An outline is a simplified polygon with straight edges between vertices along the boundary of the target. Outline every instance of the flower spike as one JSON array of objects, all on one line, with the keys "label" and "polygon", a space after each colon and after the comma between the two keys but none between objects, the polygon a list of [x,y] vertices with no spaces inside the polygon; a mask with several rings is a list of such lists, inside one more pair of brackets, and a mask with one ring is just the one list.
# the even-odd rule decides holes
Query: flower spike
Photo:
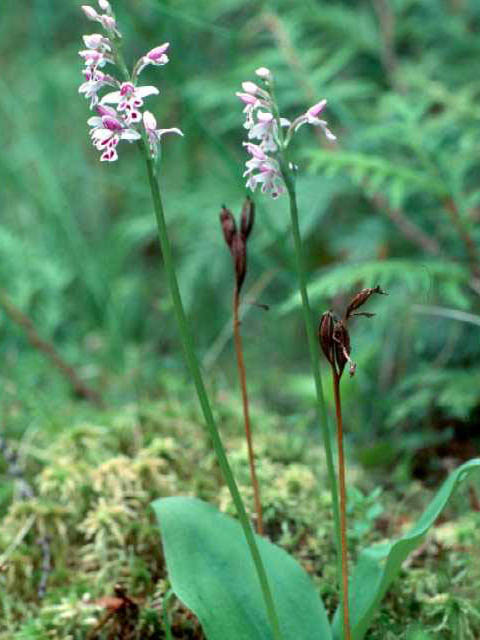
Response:
[{"label": "flower spike", "polygon": [[[243,127],[248,131],[248,142],[243,144],[252,157],[246,162],[246,170],[243,175],[247,178],[246,186],[253,191],[257,186],[261,185],[262,192],[271,194],[274,199],[285,192],[284,178],[281,170],[281,166],[284,153],[296,131],[304,124],[310,124],[314,126],[320,126],[328,139],[332,141],[336,139],[335,135],[328,129],[326,121],[320,120],[318,116],[326,106],[326,100],[322,100],[309,108],[307,112],[296,118],[293,122],[278,115],[279,111],[273,95],[273,73],[265,67],[260,67],[255,72],[262,82],[263,88],[250,81],[242,82],[242,92],[236,92],[236,96],[245,104],[243,111],[246,117]],[[254,139],[256,144],[250,143]]]},{"label": "flower spike", "polygon": [[[86,66],[83,71],[84,79],[79,88],[79,93],[84,95],[90,102],[90,108],[96,110],[98,115],[91,117],[88,121],[92,143],[101,153],[100,161],[112,162],[118,159],[117,147],[120,141],[125,140],[132,142],[144,138],[148,143],[152,158],[159,157],[158,148],[162,136],[167,133],[184,134],[177,128],[157,129],[156,120],[152,113],[142,110],[145,98],[159,94],[159,90],[154,86],[137,86],[138,73],[147,65],[164,66],[169,60],[166,53],[170,45],[165,43],[151,50],[138,61],[131,75],[125,79],[126,72],[121,68],[122,82],[113,74],[106,74],[101,70],[107,63],[115,66],[121,57],[117,45],[121,35],[118,30],[114,13],[109,0],[98,0],[99,12],[91,5],[84,5],[80,8],[88,19],[99,23],[103,29],[104,33],[95,33],[83,36],[86,49],[79,52]],[[101,90],[107,86],[116,89],[100,97]]]}]

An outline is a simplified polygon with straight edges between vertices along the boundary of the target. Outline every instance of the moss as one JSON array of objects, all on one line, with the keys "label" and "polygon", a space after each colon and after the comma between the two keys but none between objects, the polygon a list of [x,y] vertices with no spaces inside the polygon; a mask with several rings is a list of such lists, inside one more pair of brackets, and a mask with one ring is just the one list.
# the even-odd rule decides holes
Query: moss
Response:
[{"label": "moss", "polygon": [[[148,506],[155,497],[179,494],[197,495],[218,505],[224,511],[234,516],[234,508],[193,408],[174,399],[141,406],[130,405],[117,414],[105,413],[90,423],[67,426],[53,439],[40,429],[29,446],[33,455],[27,458],[27,473],[36,495],[28,501],[11,500],[0,524],[0,544],[4,552],[0,577],[0,639],[87,638],[97,624],[98,628],[91,638],[108,638],[122,622],[109,608],[119,583],[137,607],[133,627],[121,632],[132,638],[162,638],[164,598],[169,586],[162,555],[160,538]],[[330,613],[337,607],[336,565],[329,494],[325,483],[323,452],[304,437],[284,431],[276,416],[265,417],[259,409],[253,412],[254,423],[268,424],[268,430],[254,429],[266,532],[271,539],[297,557],[315,582]],[[475,589],[480,579],[480,567],[472,565],[469,552],[480,543],[479,513],[472,513],[456,521],[447,521],[438,527],[418,553],[411,556],[378,613],[368,638],[376,640],[411,638],[417,623],[439,639],[473,639],[480,635],[479,597]],[[351,467],[348,476],[354,487],[349,492],[350,546],[352,560],[362,546],[395,534],[410,524],[412,511],[420,512],[419,487],[401,503],[396,492],[381,491],[369,485],[359,468]],[[233,469],[248,507],[253,510],[245,442],[236,429],[238,417],[226,398],[221,410]],[[173,598],[167,606],[175,638],[203,638],[195,618]],[[48,536],[53,563],[45,598],[39,602],[37,594],[43,556],[37,539]]]}]

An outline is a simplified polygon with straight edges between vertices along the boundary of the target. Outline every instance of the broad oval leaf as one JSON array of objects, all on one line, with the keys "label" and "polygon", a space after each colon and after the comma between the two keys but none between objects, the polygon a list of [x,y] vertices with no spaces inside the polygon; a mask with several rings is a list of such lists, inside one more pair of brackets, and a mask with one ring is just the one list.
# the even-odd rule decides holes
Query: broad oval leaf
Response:
[{"label": "broad oval leaf", "polygon": [[[272,640],[273,636],[268,621],[260,586],[240,523],[220,513],[215,507],[195,498],[174,497],[156,500],[152,504],[161,530],[166,563],[173,591],[198,618],[209,640]],[[332,640],[331,630],[323,604],[306,572],[283,550],[261,537],[255,536],[270,583],[279,618],[283,640]]]},{"label": "broad oval leaf", "polygon": [[[480,469],[480,457],[467,462],[451,473],[437,493],[416,524],[409,532],[399,539],[393,542],[380,544],[364,549],[361,553],[357,564],[353,572],[350,587],[350,611],[353,640],[362,640],[380,603],[392,581],[398,576],[402,564],[409,554],[422,542],[423,538],[440,514],[458,485],[474,471]],[[340,611],[337,610],[333,623],[333,635],[336,640],[342,637]]]}]

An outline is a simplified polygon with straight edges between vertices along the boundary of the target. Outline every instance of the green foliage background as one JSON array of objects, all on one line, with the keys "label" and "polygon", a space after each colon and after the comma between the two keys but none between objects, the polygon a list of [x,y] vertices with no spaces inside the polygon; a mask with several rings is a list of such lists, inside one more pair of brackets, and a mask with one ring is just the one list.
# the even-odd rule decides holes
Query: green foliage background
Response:
[{"label": "green foliage background", "polygon": [[[118,0],[115,5],[130,62],[158,43],[171,41],[171,62],[167,67],[145,71],[145,81],[159,85],[162,94],[148,103],[162,126],[181,126],[186,138],[165,140],[163,155],[163,187],[182,289],[211,385],[221,390],[236,383],[229,338],[232,279],[230,259],[219,230],[218,213],[222,202],[238,211],[244,196],[241,106],[233,94],[260,64],[271,67],[277,77],[277,93],[286,117],[297,114],[322,97],[328,98],[327,118],[339,143],[331,147],[315,131],[302,129],[296,141],[302,230],[306,241],[312,297],[318,318],[326,308],[342,309],[348,297],[360,287],[379,284],[391,294],[371,305],[379,314],[373,321],[359,320],[353,331],[353,355],[359,366],[356,378],[343,384],[350,441],[364,463],[391,462],[419,447],[449,438],[453,431],[439,432],[432,427],[461,427],[468,438],[479,414],[479,239],[479,100],[480,6],[473,0],[307,1],[249,2],[237,0]],[[161,264],[144,168],[135,147],[124,146],[118,164],[100,164],[87,136],[88,104],[79,96],[81,35],[95,30],[79,11],[80,2],[3,0],[0,12],[2,152],[0,156],[0,277],[3,290],[75,366],[86,381],[102,391],[110,404],[156,394],[167,378],[184,374]],[[252,395],[298,423],[313,393],[296,290],[296,281],[285,201],[273,202],[257,193],[258,216],[251,247],[247,286],[272,307],[268,314],[248,305],[243,326]],[[13,323],[0,314],[1,402],[12,433],[24,431],[17,410],[53,414],[69,389]]]},{"label": "green foliage background", "polygon": [[[318,317],[328,308],[340,311],[359,288],[379,284],[391,294],[368,302],[376,317],[352,325],[353,358],[359,363],[355,378],[342,381],[351,491],[349,497],[352,555],[367,543],[400,533],[404,519],[421,510],[418,484],[401,484],[415,472],[437,483],[438,474],[477,452],[480,405],[480,126],[480,5],[477,0],[118,0],[114,3],[130,63],[163,41],[171,41],[169,65],[145,71],[144,82],[160,86],[161,95],[147,102],[162,127],[180,126],[186,137],[166,139],[163,150],[162,185],[181,287],[222,428],[244,496],[251,498],[244,450],[240,450],[241,415],[231,343],[232,266],[217,220],[222,202],[238,213],[244,197],[242,107],[234,94],[260,65],[273,69],[284,116],[294,117],[322,98],[328,98],[326,117],[339,142],[332,147],[315,131],[302,128],[295,141],[302,232],[305,239],[312,304]],[[72,402],[70,387],[0,306],[0,434],[21,445],[17,452],[37,495],[32,501],[16,501],[3,456],[0,465],[0,554],[31,521],[28,537],[11,552],[9,569],[1,574],[0,603],[8,638],[21,626],[22,638],[65,637],[83,637],[90,624],[80,599],[88,589],[94,598],[110,593],[120,574],[146,602],[139,633],[154,635],[167,586],[158,553],[158,532],[143,515],[152,497],[192,492],[234,512],[205,442],[181,354],[162,265],[144,167],[134,145],[123,145],[118,164],[101,164],[88,139],[88,105],[79,94],[81,35],[97,30],[80,12],[81,0],[2,0],[0,7],[0,288],[75,369],[85,382],[102,393],[109,412],[98,414],[85,403]],[[313,469],[324,468],[312,411],[314,394],[300,309],[286,202],[255,194],[258,215],[250,246],[245,299],[271,305],[267,313],[247,303],[242,327],[270,537],[296,556],[312,575],[331,613],[337,604],[328,494],[318,497]],[[475,638],[478,634],[478,573],[467,550],[478,547],[478,513],[470,513],[453,532],[448,521],[424,551],[425,561],[413,558],[376,618],[372,638],[420,638],[417,622],[440,638]],[[50,535],[55,562],[46,602],[36,609],[41,557],[37,537]],[[173,612],[183,625],[193,624],[176,604]],[[328,375],[323,382],[331,404]],[[465,494],[460,511],[469,509]]]}]

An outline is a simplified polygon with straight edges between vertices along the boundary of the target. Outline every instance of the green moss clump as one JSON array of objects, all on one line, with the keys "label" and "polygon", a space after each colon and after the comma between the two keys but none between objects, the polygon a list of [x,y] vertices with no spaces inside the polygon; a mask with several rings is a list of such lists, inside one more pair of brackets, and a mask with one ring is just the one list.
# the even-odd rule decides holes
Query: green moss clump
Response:
[{"label": "green moss clump", "polygon": [[[26,473],[36,496],[23,502],[14,496],[2,516],[0,528],[0,621],[0,639],[71,639],[122,637],[145,640],[165,637],[164,616],[166,611],[175,638],[203,638],[202,632],[194,617],[174,598],[168,597],[169,585],[162,555],[160,536],[148,506],[157,496],[196,495],[214,503],[234,517],[234,508],[194,409],[173,399],[143,406],[128,406],[119,413],[98,415],[97,420],[66,427],[53,438],[40,430],[25,451]],[[338,604],[335,551],[332,538],[332,518],[322,450],[302,436],[283,430],[279,418],[262,415],[257,407],[253,415],[266,535],[294,555],[310,574],[331,614]],[[479,513],[472,513],[453,523],[448,521],[436,529],[418,554],[413,554],[385,600],[368,637],[372,640],[411,639],[417,624],[436,638],[472,640],[480,635],[479,597],[476,588],[480,578],[480,568],[472,565],[469,551],[480,545]],[[411,523],[412,504],[398,503],[398,496],[371,486],[358,468],[350,467],[348,474],[352,487],[349,493],[349,545],[352,564],[360,547],[394,535]],[[228,403],[222,407],[224,432],[233,470],[253,520],[253,498],[249,477],[247,451],[234,410]],[[45,597],[39,602],[37,591],[42,572],[42,552],[38,539],[48,538],[52,560]],[[130,609],[115,596],[119,584],[132,603]],[[269,421],[266,434],[259,426]],[[270,427],[276,421],[274,436]]]}]

